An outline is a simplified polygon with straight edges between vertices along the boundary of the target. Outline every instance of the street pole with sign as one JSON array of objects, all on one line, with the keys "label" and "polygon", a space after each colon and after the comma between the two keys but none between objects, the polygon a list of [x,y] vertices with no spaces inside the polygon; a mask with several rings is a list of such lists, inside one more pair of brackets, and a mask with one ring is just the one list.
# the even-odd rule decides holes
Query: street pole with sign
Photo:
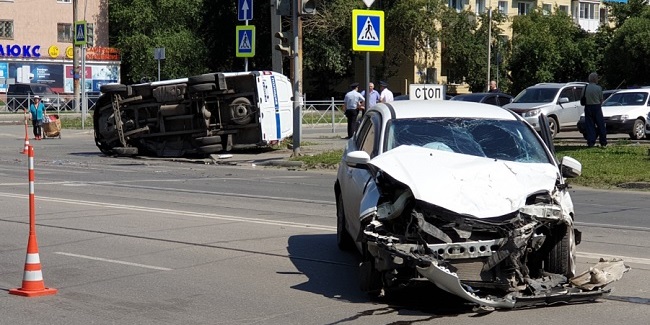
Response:
[{"label": "street pole with sign", "polygon": [[236,33],[237,46],[236,57],[244,57],[245,63],[244,71],[248,71],[248,58],[254,56],[255,48],[254,37],[255,30],[254,26],[249,27],[249,20],[252,20],[253,14],[253,0],[238,0],[238,21],[245,21],[245,26],[237,26]]},{"label": "street pole with sign", "polygon": [[[370,88],[369,90],[370,76],[370,52],[384,52],[384,12],[379,10],[352,10],[352,46],[354,51],[366,51],[365,60],[365,108],[369,109]],[[369,9],[374,0],[363,0]]]},{"label": "street pole with sign", "polygon": [[162,48],[155,48],[154,51],[154,59],[157,60],[158,68],[158,76],[157,80],[160,81],[161,79],[161,73],[160,75],[161,69],[161,60],[164,60],[165,58],[165,49],[164,47]]}]

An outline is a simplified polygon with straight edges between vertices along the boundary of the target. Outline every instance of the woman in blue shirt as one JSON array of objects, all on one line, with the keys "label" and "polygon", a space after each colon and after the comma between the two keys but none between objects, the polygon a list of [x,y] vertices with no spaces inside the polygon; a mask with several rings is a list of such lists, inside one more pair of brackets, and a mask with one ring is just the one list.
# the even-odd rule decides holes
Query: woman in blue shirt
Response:
[{"label": "woman in blue shirt", "polygon": [[38,95],[35,95],[33,102],[30,106],[30,111],[32,119],[33,131],[36,140],[41,140],[42,136],[42,125],[44,117],[45,108]]}]

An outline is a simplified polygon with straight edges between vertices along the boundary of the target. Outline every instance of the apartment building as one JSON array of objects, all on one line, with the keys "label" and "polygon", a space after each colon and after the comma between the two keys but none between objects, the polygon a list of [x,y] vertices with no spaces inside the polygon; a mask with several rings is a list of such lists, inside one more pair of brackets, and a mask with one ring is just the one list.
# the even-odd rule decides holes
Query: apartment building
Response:
[{"label": "apartment building", "polygon": [[[503,35],[494,35],[492,36],[508,39],[512,36],[511,24],[514,17],[527,14],[536,8],[540,8],[543,12],[551,14],[555,7],[571,16],[576,23],[583,29],[589,32],[596,32],[599,26],[607,22],[607,9],[602,2],[628,3],[626,0],[504,0],[448,0],[448,6],[457,10],[470,10],[478,14],[482,14],[490,10],[508,15],[508,19],[501,27],[504,31]],[[422,53],[415,56],[412,62],[405,63],[399,74],[389,80],[395,93],[408,93],[408,85],[414,83],[438,83],[443,84],[447,83],[444,60],[440,54],[440,43],[437,47],[432,47],[432,51],[437,51],[434,56]],[[450,85],[448,91],[461,93],[469,91],[465,85]],[[362,71],[357,67],[356,74],[362,76]],[[435,60],[429,59],[435,56]],[[491,76],[492,80],[497,76]]]},{"label": "apartment building", "polygon": [[[99,91],[100,86],[107,83],[119,82],[120,66],[120,58],[118,50],[108,47],[108,0],[0,0],[0,94],[6,92],[9,84],[30,82],[48,84],[57,92],[71,94],[74,90],[73,56],[74,26],[73,6],[77,8],[77,21],[86,20],[88,29],[87,33],[89,44],[85,51],[85,91]],[[81,79],[81,68],[77,73]]]}]

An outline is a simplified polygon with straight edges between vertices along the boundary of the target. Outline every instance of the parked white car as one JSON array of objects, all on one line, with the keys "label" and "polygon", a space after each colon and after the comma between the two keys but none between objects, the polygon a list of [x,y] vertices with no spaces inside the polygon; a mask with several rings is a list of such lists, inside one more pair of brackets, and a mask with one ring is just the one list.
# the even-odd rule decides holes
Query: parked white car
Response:
[{"label": "parked white car", "polygon": [[[646,132],[645,127],[650,109],[650,88],[642,88],[640,89],[630,89],[617,91],[605,100],[602,105],[603,116],[608,134],[629,134],[631,139],[636,140],[646,138]],[[577,125],[580,132],[585,134],[584,117],[583,113]]]},{"label": "parked white car", "polygon": [[458,101],[396,101],[376,105],[365,113],[357,132],[349,141],[340,164],[334,189],[337,207],[337,244],[342,250],[356,248],[362,256],[360,267],[361,289],[371,294],[384,294],[393,289],[428,280],[446,291],[483,306],[506,308],[559,301],[576,301],[593,300],[603,294],[602,290],[583,292],[575,288],[558,290],[575,274],[575,250],[581,235],[574,227],[574,209],[565,178],[581,175],[581,164],[576,160],[565,156],[558,165],[551,147],[544,144],[552,141],[548,128],[542,128],[541,136],[517,114],[493,105]]}]

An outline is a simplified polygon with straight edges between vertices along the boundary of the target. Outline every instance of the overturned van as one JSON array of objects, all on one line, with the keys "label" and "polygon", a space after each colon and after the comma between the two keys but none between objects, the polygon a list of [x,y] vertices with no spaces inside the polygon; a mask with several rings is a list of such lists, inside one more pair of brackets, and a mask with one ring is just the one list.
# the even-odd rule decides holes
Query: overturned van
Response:
[{"label": "overturned van", "polygon": [[211,73],[186,78],[131,85],[110,84],[100,87],[103,95],[99,98],[93,115],[95,143],[103,153],[113,155],[142,155],[164,157],[203,156],[230,149],[271,146],[293,135],[293,108],[291,83],[283,74],[267,71],[249,72],[235,72]]}]

